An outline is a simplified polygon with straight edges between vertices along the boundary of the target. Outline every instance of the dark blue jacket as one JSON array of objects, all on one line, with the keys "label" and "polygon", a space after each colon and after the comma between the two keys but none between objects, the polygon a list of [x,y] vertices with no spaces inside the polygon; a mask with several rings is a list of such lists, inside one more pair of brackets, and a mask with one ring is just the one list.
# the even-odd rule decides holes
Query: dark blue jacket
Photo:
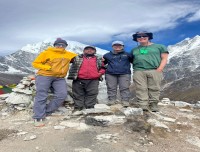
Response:
[{"label": "dark blue jacket", "polygon": [[124,51],[123,51],[119,53],[114,53],[113,51],[109,51],[111,52],[105,54],[103,57],[105,59],[104,63],[108,65],[107,66],[106,73],[109,74],[131,74],[130,66],[130,63],[134,62],[133,61],[133,55],[128,53]]}]

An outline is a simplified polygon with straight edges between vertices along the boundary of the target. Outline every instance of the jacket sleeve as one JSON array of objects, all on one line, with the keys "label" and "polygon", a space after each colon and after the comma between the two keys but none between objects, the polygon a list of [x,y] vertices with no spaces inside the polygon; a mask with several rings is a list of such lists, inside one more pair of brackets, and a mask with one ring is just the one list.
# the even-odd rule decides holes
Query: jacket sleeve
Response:
[{"label": "jacket sleeve", "polygon": [[52,69],[51,68],[51,66],[44,64],[46,63],[48,59],[46,57],[45,52],[43,52],[39,54],[37,58],[36,56],[36,59],[32,62],[32,66],[37,69],[48,70]]},{"label": "jacket sleeve", "polygon": [[102,76],[105,72],[106,70],[106,68],[104,62],[102,60],[101,68],[99,70],[99,74],[100,72]]}]

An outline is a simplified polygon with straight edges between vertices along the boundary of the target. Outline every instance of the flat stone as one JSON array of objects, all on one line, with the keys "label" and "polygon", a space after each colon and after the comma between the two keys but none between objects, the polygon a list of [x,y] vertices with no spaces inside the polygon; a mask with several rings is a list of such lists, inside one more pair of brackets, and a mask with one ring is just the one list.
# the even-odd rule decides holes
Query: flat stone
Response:
[{"label": "flat stone", "polygon": [[65,126],[54,126],[54,129],[57,130],[61,130],[65,129]]},{"label": "flat stone", "polygon": [[185,140],[188,142],[193,145],[198,146],[196,147],[200,147],[200,141],[199,137],[194,136],[190,136]]},{"label": "flat stone", "polygon": [[114,115],[110,115],[108,116],[87,116],[85,119],[85,123],[89,125],[100,126],[105,126],[114,125],[123,124],[125,121],[125,116],[118,116]]},{"label": "flat stone", "polygon": [[25,87],[25,85],[21,83],[20,83],[15,87],[19,89],[24,89]]},{"label": "flat stone", "polygon": [[1,100],[4,100],[9,97],[10,94],[8,93],[6,94],[1,94],[0,97]]},{"label": "flat stone", "polygon": [[103,142],[109,143],[110,142],[116,143],[117,141],[118,139],[119,141],[119,134],[117,133],[115,134],[101,134],[96,136],[96,140]]},{"label": "flat stone", "polygon": [[180,101],[175,101],[175,106],[178,107],[188,107],[189,106],[190,107],[192,105],[186,102]]},{"label": "flat stone", "polygon": [[127,108],[122,110],[125,115],[128,116],[134,116],[143,115],[143,110],[140,108],[133,108],[129,107]]},{"label": "flat stone", "polygon": [[176,121],[176,119],[162,116],[158,114],[154,113],[155,117],[156,115],[158,119],[163,121],[174,122]]},{"label": "flat stone", "polygon": [[110,107],[105,104],[97,104],[93,107],[96,109],[105,109],[110,110]]},{"label": "flat stone", "polygon": [[77,148],[73,151],[78,152],[92,152],[92,150],[88,148]]},{"label": "flat stone", "polygon": [[78,130],[82,130],[83,131],[89,129],[89,126],[84,123],[80,122],[65,121],[63,121],[59,124],[62,126],[64,126],[70,128],[74,128]]},{"label": "flat stone", "polygon": [[24,94],[20,94],[18,93],[12,92],[8,98],[6,99],[6,103],[13,104],[25,104],[29,105],[32,101],[32,96]]},{"label": "flat stone", "polygon": [[161,122],[157,120],[153,119],[149,119],[146,121],[152,125],[152,126],[165,129],[170,132],[170,130],[168,126],[167,126]]},{"label": "flat stone", "polygon": [[179,111],[184,112],[192,113],[194,111],[187,109],[179,109]]},{"label": "flat stone", "polygon": [[19,136],[27,134],[29,132],[21,131],[23,132],[18,132],[17,135]]},{"label": "flat stone", "polygon": [[22,140],[27,141],[28,141],[36,139],[38,137],[35,135],[31,135],[27,136]]},{"label": "flat stone", "polygon": [[82,110],[82,112],[84,115],[93,114],[113,114],[113,112],[107,109],[98,109],[93,108],[89,109],[86,109]]},{"label": "flat stone", "polygon": [[19,93],[23,93],[28,95],[32,95],[34,93],[32,91],[28,89],[23,89],[15,88],[11,90],[14,92]]}]

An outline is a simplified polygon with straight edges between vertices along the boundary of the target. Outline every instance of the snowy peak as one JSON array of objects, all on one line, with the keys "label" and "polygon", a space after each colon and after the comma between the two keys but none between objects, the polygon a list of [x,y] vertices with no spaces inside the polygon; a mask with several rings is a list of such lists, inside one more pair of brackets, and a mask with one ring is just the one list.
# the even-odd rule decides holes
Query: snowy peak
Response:
[{"label": "snowy peak", "polygon": [[188,53],[192,50],[194,50],[200,47],[200,36],[198,35],[192,38],[187,38],[180,42],[174,45],[172,45],[168,46],[169,54],[170,52],[169,59],[170,59],[175,56],[179,56],[183,54]]},{"label": "snowy peak", "polygon": [[[37,54],[46,49],[47,47],[52,46],[53,46],[54,41],[52,40],[45,40],[45,41],[33,44],[28,44],[21,49],[21,51],[29,52],[30,53]],[[74,41],[67,41],[68,45],[66,49],[67,50],[74,52],[79,54],[82,53],[83,48],[89,45],[84,44]],[[101,48],[96,48],[97,50],[97,54],[102,55],[108,52],[106,51],[108,50],[99,49]]]}]

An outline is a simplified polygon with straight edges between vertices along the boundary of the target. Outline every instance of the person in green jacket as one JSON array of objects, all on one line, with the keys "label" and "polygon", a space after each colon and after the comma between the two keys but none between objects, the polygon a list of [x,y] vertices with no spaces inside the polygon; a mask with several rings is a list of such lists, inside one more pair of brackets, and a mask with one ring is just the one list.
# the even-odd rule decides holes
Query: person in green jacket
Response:
[{"label": "person in green jacket", "polygon": [[169,53],[167,49],[164,45],[152,43],[150,40],[153,39],[153,33],[149,32],[143,31],[141,32],[136,32],[133,36],[133,40],[139,43],[137,47],[132,49],[133,57],[134,55],[133,66],[134,72],[133,76],[133,80],[136,88],[136,91],[137,105],[143,109],[145,111],[159,112],[158,105],[160,94],[161,82],[163,78],[163,73],[162,73],[165,66],[167,64],[168,54]]}]

